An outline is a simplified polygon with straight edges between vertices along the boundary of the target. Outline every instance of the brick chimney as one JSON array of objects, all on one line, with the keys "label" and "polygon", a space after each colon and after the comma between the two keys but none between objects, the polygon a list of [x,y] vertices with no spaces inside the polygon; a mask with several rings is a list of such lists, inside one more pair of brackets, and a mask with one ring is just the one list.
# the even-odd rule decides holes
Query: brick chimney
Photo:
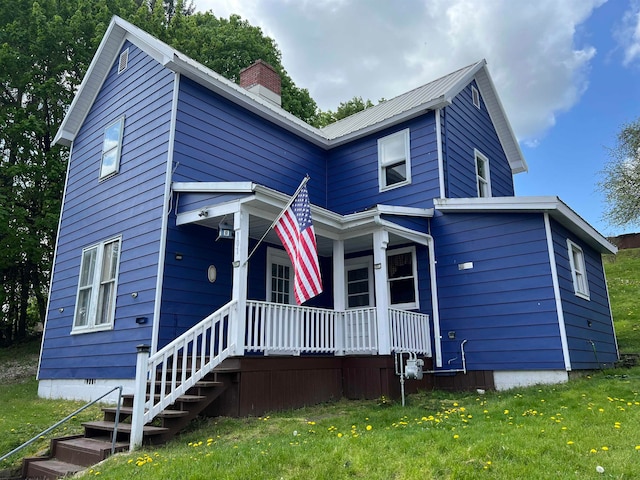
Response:
[{"label": "brick chimney", "polygon": [[240,72],[240,86],[257,95],[273,103],[278,106],[281,106],[281,79],[279,75],[272,66],[261,60],[257,61]]}]

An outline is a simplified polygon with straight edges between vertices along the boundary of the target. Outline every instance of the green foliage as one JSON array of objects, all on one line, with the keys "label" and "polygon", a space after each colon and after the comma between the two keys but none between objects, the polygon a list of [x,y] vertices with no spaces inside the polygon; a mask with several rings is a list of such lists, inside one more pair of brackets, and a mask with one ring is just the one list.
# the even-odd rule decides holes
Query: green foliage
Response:
[{"label": "green foliage", "polygon": [[605,268],[614,322],[619,348],[622,353],[640,353],[640,249],[626,249],[619,251],[617,255],[605,256]]},{"label": "green foliage", "polygon": [[0,141],[0,332],[0,346],[25,337],[33,323],[44,320],[47,294],[69,150],[52,145],[54,137],[113,15],[123,17],[233,81],[238,80],[240,70],[261,59],[273,65],[282,75],[282,103],[284,108],[308,122],[314,120],[317,108],[306,89],[297,88],[281,65],[281,54],[273,40],[235,14],[228,19],[214,17],[212,13],[194,13],[193,1],[188,0],[0,0]]},{"label": "green foliage", "polygon": [[640,225],[640,118],[623,126],[618,134],[616,146],[610,150],[610,160],[601,173],[602,178],[599,184],[600,189],[604,192],[608,206],[605,218],[614,226]]},{"label": "green foliage", "polygon": [[330,110],[326,111],[320,111],[317,116],[315,123],[316,126],[323,127],[371,107],[375,105],[368,98],[365,102],[361,97],[357,96],[346,102],[341,102],[335,113]]}]

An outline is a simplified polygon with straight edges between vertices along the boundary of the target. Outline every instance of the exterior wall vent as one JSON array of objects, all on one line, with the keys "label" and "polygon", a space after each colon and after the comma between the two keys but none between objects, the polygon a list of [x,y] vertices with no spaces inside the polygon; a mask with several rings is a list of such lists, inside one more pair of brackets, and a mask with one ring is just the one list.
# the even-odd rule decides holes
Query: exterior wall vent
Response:
[{"label": "exterior wall vent", "polygon": [[128,57],[129,49],[127,48],[120,54],[118,68],[118,74],[122,73],[127,67],[128,63]]},{"label": "exterior wall vent", "polygon": [[475,107],[480,108],[481,108],[480,99],[480,95],[478,89],[472,86],[471,88],[472,96],[472,100]]}]

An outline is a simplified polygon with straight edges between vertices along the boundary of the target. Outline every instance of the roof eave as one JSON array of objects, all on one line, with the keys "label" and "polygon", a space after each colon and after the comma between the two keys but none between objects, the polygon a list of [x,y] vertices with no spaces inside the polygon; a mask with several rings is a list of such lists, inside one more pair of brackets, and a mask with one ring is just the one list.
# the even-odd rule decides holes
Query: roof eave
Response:
[{"label": "roof eave", "polygon": [[617,247],[611,243],[593,227],[574,211],[557,196],[535,196],[531,197],[501,197],[479,198],[456,198],[434,199],[434,208],[443,213],[496,212],[508,213],[512,212],[533,213],[546,213],[577,235],[601,253],[617,253]]}]

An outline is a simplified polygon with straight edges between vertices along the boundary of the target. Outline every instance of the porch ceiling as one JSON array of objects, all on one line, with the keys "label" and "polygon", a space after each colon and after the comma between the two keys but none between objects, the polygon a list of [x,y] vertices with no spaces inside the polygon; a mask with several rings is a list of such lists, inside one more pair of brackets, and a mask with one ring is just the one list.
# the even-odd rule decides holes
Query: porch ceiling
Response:
[{"label": "porch ceiling", "polygon": [[[383,229],[389,233],[389,246],[404,244],[411,241],[426,245],[428,235],[401,226],[387,220],[381,219],[381,215],[392,215],[415,216],[427,218],[432,217],[434,209],[426,209],[377,205],[365,211],[347,215],[341,215],[311,204],[312,215],[319,255],[324,256],[332,256],[334,240],[344,240],[345,252],[349,253],[372,249],[373,243],[372,232]],[[262,237],[285,206],[290,197],[268,188],[248,182],[234,183],[234,193],[245,194],[230,200],[211,199],[202,203],[202,207],[177,212],[177,225],[196,224],[218,231],[221,221],[232,225],[234,213],[241,210],[249,214],[249,237],[256,240]],[[205,195],[221,193],[224,184],[174,183],[173,192],[201,193]],[[277,245],[281,243],[275,231],[271,230],[267,234],[264,241]],[[233,193],[227,188],[224,193]]]}]

